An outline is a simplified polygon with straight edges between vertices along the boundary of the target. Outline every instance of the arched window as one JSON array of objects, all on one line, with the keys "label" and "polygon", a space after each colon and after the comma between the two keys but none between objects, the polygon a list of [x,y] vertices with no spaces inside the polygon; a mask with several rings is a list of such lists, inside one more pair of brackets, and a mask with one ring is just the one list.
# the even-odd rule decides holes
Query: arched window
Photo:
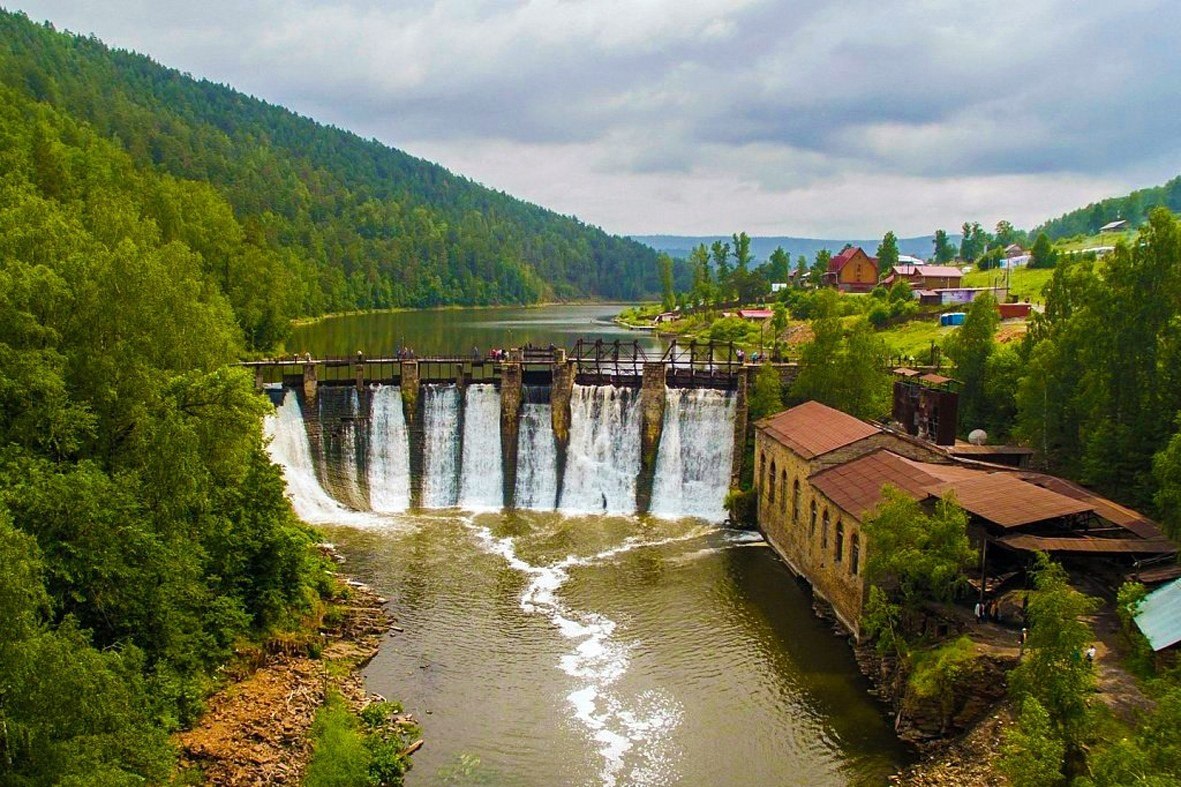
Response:
[{"label": "arched window", "polygon": [[838,564],[842,561],[843,555],[844,528],[842,521],[838,518],[836,525],[835,536],[836,541],[835,546],[835,560]]},{"label": "arched window", "polygon": [[787,508],[788,488],[786,468],[781,471],[781,482],[780,486],[781,490],[780,497],[781,509],[782,513],[786,514]]},{"label": "arched window", "polygon": [[793,482],[792,519],[793,523],[798,523],[800,516],[799,503],[800,505],[800,483],[798,479]]},{"label": "arched window", "polygon": [[858,533],[854,533],[851,538],[850,563],[850,570],[853,575],[858,575],[859,571],[860,550]]},{"label": "arched window", "polygon": [[815,500],[811,501],[810,516],[809,538],[813,538],[815,534],[817,522],[817,506]]},{"label": "arched window", "polygon": [[772,460],[770,467],[768,494],[769,502],[773,504],[775,502],[776,490],[776,483],[777,469],[776,462]]},{"label": "arched window", "polygon": [[822,550],[826,550],[828,545],[828,536],[830,519],[828,510],[826,508],[823,513],[823,524],[821,534],[821,546]]}]

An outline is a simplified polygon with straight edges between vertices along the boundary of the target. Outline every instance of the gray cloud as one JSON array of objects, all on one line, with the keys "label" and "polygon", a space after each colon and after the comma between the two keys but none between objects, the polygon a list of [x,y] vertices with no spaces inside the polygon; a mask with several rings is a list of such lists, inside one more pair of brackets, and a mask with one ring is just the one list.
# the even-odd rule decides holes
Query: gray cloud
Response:
[{"label": "gray cloud", "polygon": [[879,234],[889,227],[908,233],[1003,217],[1027,224],[1111,192],[1162,181],[1181,169],[1180,55],[1173,39],[1181,24],[1181,5],[1170,0],[977,2],[957,0],[832,1],[706,0],[439,0],[241,3],[113,0],[99,6],[61,0],[26,0],[20,5],[32,16],[150,54],[156,59],[428,157],[495,186],[621,232],[713,232],[745,227],[801,234]]}]

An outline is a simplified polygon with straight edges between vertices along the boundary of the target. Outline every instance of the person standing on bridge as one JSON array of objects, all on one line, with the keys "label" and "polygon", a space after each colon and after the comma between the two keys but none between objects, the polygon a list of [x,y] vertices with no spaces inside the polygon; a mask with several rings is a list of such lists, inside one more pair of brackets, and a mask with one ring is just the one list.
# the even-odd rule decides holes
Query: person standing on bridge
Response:
[{"label": "person standing on bridge", "polygon": [[480,352],[478,346],[473,346],[472,351],[472,360],[478,362],[480,359]]}]

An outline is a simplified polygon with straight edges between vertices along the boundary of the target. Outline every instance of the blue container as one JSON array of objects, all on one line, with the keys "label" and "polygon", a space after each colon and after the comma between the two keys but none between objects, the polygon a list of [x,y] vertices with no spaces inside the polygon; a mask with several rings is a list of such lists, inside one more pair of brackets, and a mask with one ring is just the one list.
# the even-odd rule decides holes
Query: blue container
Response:
[{"label": "blue container", "polygon": [[966,317],[966,312],[954,312],[952,313],[946,313],[940,316],[940,326],[958,326],[964,324]]}]

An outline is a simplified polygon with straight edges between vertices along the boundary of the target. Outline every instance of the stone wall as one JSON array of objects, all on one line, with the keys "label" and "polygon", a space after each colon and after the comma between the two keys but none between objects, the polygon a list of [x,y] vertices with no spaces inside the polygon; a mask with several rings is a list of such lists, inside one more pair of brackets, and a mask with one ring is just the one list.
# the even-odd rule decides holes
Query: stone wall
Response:
[{"label": "stone wall", "polygon": [[641,466],[637,484],[636,496],[638,513],[647,513],[650,508],[655,472],[657,455],[661,438],[666,400],[666,367],[662,362],[644,363],[641,393]]},{"label": "stone wall", "polygon": [[758,522],[769,543],[785,560],[793,570],[809,582],[815,593],[831,604],[835,615],[854,636],[859,636],[859,622],[866,592],[863,577],[866,552],[858,521],[813,487],[808,478],[815,470],[812,463],[760,432],[756,436],[755,463],[755,486],[758,498]]},{"label": "stone wall", "polygon": [[519,423],[520,411],[523,398],[523,380],[522,365],[517,362],[505,362],[501,367],[500,406],[500,433],[502,462],[503,496],[506,507],[514,507],[519,447]]}]

